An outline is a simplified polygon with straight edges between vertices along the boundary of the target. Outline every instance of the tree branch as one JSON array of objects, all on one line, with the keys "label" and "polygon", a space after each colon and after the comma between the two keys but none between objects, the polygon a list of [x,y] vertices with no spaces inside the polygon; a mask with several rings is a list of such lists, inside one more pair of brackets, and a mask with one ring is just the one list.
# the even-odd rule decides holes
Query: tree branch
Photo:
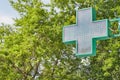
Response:
[{"label": "tree branch", "polygon": [[38,74],[38,70],[40,63],[40,62],[39,60],[37,64],[36,62],[34,74],[32,78],[34,79],[37,74]]}]

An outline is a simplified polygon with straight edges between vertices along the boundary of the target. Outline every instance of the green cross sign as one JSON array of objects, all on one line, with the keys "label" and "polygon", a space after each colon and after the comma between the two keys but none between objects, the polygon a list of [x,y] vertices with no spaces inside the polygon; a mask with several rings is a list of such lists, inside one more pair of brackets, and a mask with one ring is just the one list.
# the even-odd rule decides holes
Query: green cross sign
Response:
[{"label": "green cross sign", "polygon": [[95,18],[96,20],[95,14],[95,10],[92,8],[87,8],[79,10],[76,13],[76,18],[77,16],[76,23],[77,24],[66,26],[67,27],[63,27],[63,42],[66,43],[74,43],[72,42],[76,43],[76,56],[84,57],[89,56],[95,56],[96,54],[96,40],[107,39],[108,39],[109,35],[109,20],[107,19],[101,20],[97,20],[96,22]]}]

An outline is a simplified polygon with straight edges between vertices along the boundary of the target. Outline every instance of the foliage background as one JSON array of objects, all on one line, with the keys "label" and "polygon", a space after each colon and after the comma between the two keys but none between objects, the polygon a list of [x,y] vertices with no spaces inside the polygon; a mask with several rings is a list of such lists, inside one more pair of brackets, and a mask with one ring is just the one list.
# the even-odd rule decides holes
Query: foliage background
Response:
[{"label": "foliage background", "polygon": [[[76,22],[75,19],[75,9],[77,8],[79,9],[89,7],[93,7],[96,9],[97,15],[97,19],[111,19],[120,17],[120,0],[65,0],[51,0],[50,4],[45,4],[40,0],[9,0],[11,4],[12,7],[19,13],[20,17],[13,20],[15,21],[14,27],[6,24],[2,24],[2,26],[0,26],[0,80],[119,80],[120,78],[120,44],[120,39],[119,37],[112,39],[97,42],[97,56],[92,57],[88,58],[87,59],[89,63],[86,63],[89,65],[85,65],[85,61],[83,64],[83,59],[78,58],[74,57],[73,50],[74,45],[65,45],[62,41],[62,27],[66,25],[73,24]],[[112,28],[115,32],[117,28],[114,24]]]}]

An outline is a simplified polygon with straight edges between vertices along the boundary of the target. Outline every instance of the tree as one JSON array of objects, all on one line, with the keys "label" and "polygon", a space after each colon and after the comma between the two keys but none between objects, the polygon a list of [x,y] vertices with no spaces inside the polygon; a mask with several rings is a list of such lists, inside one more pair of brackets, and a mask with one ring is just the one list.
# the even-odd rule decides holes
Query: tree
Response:
[{"label": "tree", "polygon": [[[5,25],[1,26],[0,29],[1,34],[0,57],[1,62],[0,63],[1,66],[0,71],[0,79],[5,80],[9,79],[10,80],[15,80],[17,79],[30,80],[34,79],[43,80],[89,80],[87,79],[94,80],[104,80],[108,79],[111,80],[113,79],[118,80],[120,77],[119,78],[120,72],[120,65],[119,67],[120,60],[120,56],[119,47],[120,49],[119,40],[120,38],[116,38],[108,40],[102,41],[98,41],[97,44],[98,44],[97,51],[97,56],[89,58],[91,64],[88,66],[83,65],[80,58],[75,57],[73,53],[74,48],[73,50],[74,45],[65,45],[62,41],[62,26],[67,25],[75,23],[75,11],[76,5],[80,5],[79,8],[83,8],[92,6],[93,7],[97,10],[97,19],[105,19],[103,18],[111,19],[117,17],[120,15],[119,6],[120,1],[114,1],[110,0],[108,1],[100,0],[100,3],[96,0],[86,0],[88,1],[80,0],[68,0],[64,1],[60,0],[51,0],[51,4],[45,4],[42,2],[38,0],[18,0],[16,1],[10,0],[10,2],[14,9],[17,10],[20,15],[20,18],[15,19],[15,29],[9,26]],[[50,9],[49,11],[46,9]]]}]

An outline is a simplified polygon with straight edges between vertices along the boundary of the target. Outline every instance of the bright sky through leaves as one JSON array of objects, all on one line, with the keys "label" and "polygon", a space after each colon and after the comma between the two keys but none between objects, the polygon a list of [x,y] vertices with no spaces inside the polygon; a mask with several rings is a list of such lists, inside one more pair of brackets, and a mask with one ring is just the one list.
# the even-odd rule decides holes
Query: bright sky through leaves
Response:
[{"label": "bright sky through leaves", "polygon": [[[0,23],[11,24],[12,24],[15,22],[11,19],[14,18],[19,17],[18,13],[13,9],[9,2],[9,0],[1,0],[0,3]],[[41,0],[46,4],[48,4],[50,1],[51,0]]]}]

